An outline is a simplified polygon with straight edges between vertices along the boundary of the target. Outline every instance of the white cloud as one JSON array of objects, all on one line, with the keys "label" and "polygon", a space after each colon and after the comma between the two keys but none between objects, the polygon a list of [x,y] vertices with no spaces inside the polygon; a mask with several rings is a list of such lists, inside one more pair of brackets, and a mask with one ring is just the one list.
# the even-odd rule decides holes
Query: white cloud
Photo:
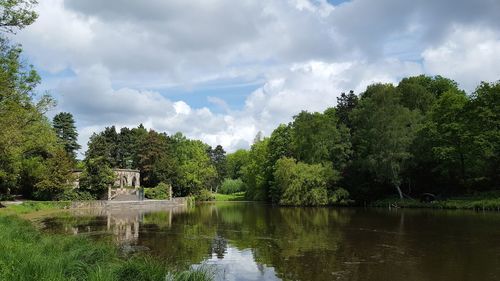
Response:
[{"label": "white cloud", "polygon": [[377,63],[372,65],[364,62],[327,63],[315,61],[294,65],[284,72],[275,72],[264,85],[248,96],[243,109],[217,114],[205,107],[193,108],[183,101],[171,101],[155,91],[141,91],[128,88],[113,89],[108,72],[101,67],[93,67],[81,72],[77,78],[67,80],[60,84],[57,90],[62,96],[61,108],[72,112],[80,122],[82,140],[86,140],[93,130],[113,125],[134,127],[141,123],[150,128],[171,134],[180,131],[190,137],[200,139],[214,146],[220,143],[229,151],[248,146],[259,130],[268,136],[277,125],[290,122],[292,116],[303,110],[314,111],[322,111],[336,104],[336,99],[340,93],[353,89],[359,91],[367,85],[374,82],[396,82],[398,76],[414,75],[422,72],[418,64],[404,63],[392,60]]},{"label": "white cloud", "polygon": [[442,45],[429,48],[423,52],[424,66],[429,73],[438,74],[451,78],[459,82],[461,86],[470,92],[473,91],[481,80],[490,82],[500,80],[500,32],[491,30],[492,29],[459,27],[449,34]]},{"label": "white cloud", "polygon": [[[193,138],[199,138],[212,145],[221,144],[230,151],[249,146],[258,130],[267,135],[280,123],[286,123],[301,110],[320,111],[335,105],[337,96],[342,92],[352,90],[358,93],[373,82],[396,83],[401,77],[424,73],[450,76],[470,91],[481,80],[496,80],[500,78],[500,19],[496,13],[500,8],[500,1],[480,0],[407,1],[395,0],[353,0],[334,7],[325,0],[280,0],[258,1],[251,0],[161,1],[43,0],[39,5],[40,16],[37,22],[19,33],[17,40],[23,43],[28,59],[40,69],[54,74],[41,88],[50,89],[59,97],[60,109],[75,114],[83,145],[91,133],[109,125],[132,126],[142,123],[150,128],[171,133],[180,131]],[[199,96],[207,105],[195,107],[184,100],[171,100],[159,93],[167,88],[187,89],[202,82],[213,82],[223,88],[228,80],[250,83],[261,81],[263,85],[249,94],[240,108],[233,109],[213,91]],[[62,71],[74,73],[75,77],[69,78],[56,75]],[[221,111],[211,111],[210,105],[221,107]]]}]

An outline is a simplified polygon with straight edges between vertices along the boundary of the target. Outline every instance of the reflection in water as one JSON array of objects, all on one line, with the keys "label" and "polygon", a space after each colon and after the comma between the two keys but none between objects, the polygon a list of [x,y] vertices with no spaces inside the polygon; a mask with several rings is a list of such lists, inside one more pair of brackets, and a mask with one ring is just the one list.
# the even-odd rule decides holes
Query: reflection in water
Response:
[{"label": "reflection in water", "polygon": [[133,210],[97,211],[82,211],[42,220],[47,231],[91,236],[97,239],[109,239],[126,248],[146,249],[172,266],[183,268],[209,263],[218,267],[218,280],[451,280],[500,280],[500,215],[496,213],[478,213],[455,211],[405,210],[310,208],[281,208],[255,203],[217,203],[199,205],[194,208],[178,208],[170,210],[147,211]]}]

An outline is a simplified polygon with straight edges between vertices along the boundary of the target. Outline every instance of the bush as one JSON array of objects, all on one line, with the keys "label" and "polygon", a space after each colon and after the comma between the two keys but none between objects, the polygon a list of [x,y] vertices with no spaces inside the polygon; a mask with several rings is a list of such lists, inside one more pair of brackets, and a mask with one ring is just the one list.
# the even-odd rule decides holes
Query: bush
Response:
[{"label": "bush", "polygon": [[353,203],[353,201],[349,199],[349,192],[346,190],[342,188],[338,188],[332,193],[329,200],[330,202],[330,204],[339,205],[347,205],[351,203]]},{"label": "bush", "polygon": [[0,201],[9,201],[14,200],[15,197],[13,195],[9,194],[0,194]]},{"label": "bush", "polygon": [[240,179],[232,179],[226,178],[222,183],[218,191],[218,193],[225,194],[233,194],[239,192],[245,191],[244,184],[242,180]]},{"label": "bush", "polygon": [[213,201],[215,200],[215,196],[211,191],[204,189],[202,189],[199,194],[195,196],[196,200],[199,201]]},{"label": "bush", "polygon": [[70,189],[66,190],[62,193],[55,196],[55,200],[62,201],[80,201],[95,200],[94,196],[87,191],[80,190],[74,189]]},{"label": "bush", "polygon": [[156,187],[152,188],[145,188],[144,191],[145,197],[149,199],[166,200],[172,199],[171,198],[171,186],[167,184],[163,183],[159,183]]}]

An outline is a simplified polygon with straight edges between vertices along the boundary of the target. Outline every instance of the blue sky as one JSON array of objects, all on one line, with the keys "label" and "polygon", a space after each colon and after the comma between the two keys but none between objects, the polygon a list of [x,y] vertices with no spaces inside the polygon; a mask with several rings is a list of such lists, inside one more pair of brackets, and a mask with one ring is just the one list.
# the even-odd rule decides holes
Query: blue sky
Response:
[{"label": "blue sky", "polygon": [[160,1],[43,0],[38,6],[39,18],[36,23],[21,31],[13,38],[24,46],[26,60],[35,65],[44,80],[38,90],[51,92],[58,100],[58,105],[49,115],[68,110],[75,116],[80,134],[79,141],[85,148],[89,135],[108,126],[135,126],[142,123],[147,127],[172,134],[179,131],[193,138],[198,138],[212,145],[222,144],[228,151],[248,147],[259,130],[268,136],[278,124],[289,122],[300,110],[321,111],[336,104],[336,99],[341,92],[352,90],[358,93],[374,82],[397,83],[401,77],[420,74],[448,76],[470,93],[481,80],[494,81],[500,79],[500,20],[497,13],[500,9],[500,1],[479,0],[475,1],[462,0],[420,1],[398,0],[353,0],[349,1],[323,0],[240,0],[187,1],[183,0]]}]

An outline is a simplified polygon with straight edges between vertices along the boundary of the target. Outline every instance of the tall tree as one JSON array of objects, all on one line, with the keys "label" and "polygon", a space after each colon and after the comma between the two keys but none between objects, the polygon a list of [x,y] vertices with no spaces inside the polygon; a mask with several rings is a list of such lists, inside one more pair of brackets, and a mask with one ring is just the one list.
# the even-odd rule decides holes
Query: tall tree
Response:
[{"label": "tall tree", "polygon": [[35,5],[37,4],[37,0],[2,0],[0,3],[0,29],[7,32],[14,33],[16,29],[21,29],[33,23],[38,17],[37,13],[33,10]]},{"label": "tall tree", "polygon": [[54,116],[53,121],[53,126],[57,136],[64,147],[65,151],[70,155],[72,159],[76,159],[76,151],[82,147],[77,143],[78,137],[78,133],[75,126],[75,122],[71,113],[65,112],[61,112]]},{"label": "tall tree", "polygon": [[98,134],[94,133],[90,138],[88,144],[88,149],[85,154],[86,159],[91,159],[101,157],[106,161],[110,167],[117,167],[119,162],[118,153],[118,133],[116,132],[115,125],[110,127],[106,127],[104,131]]},{"label": "tall tree", "polygon": [[115,179],[115,174],[109,165],[108,161],[103,157],[95,157],[97,158],[85,159],[85,168],[80,176],[79,185],[81,189],[90,193],[97,198],[102,198],[108,188],[114,183]]},{"label": "tall tree", "polygon": [[155,171],[158,162],[164,157],[163,155],[168,152],[169,147],[169,142],[168,138],[165,134],[150,130],[147,135],[142,141],[139,148],[138,152],[138,167],[141,172],[141,176],[144,186],[153,187],[157,185],[160,181],[157,174]]},{"label": "tall tree", "polygon": [[339,121],[347,127],[350,128],[352,127],[352,123],[350,119],[350,113],[357,105],[359,100],[352,90],[347,94],[343,93],[341,93],[340,97],[337,97],[337,104],[335,113],[338,118]]},{"label": "tall tree", "polygon": [[325,114],[321,113],[311,113],[304,111],[295,116],[292,125],[292,142],[294,154],[299,161],[307,163],[320,163],[330,161],[336,167],[342,167],[348,159],[351,144],[346,131],[341,132],[337,125],[337,119],[335,115],[328,111]]},{"label": "tall tree", "polygon": [[418,114],[399,104],[399,95],[395,88],[389,84],[378,84],[369,87],[368,97],[363,97],[360,102],[359,106],[352,113],[353,123],[355,127],[354,143],[355,147],[357,161],[361,163],[361,167],[372,173],[380,181],[389,184],[395,188],[400,198],[403,198],[403,193],[401,189],[402,177],[406,167],[407,162],[411,157],[409,150],[414,138],[418,125]]},{"label": "tall tree", "polygon": [[227,166],[226,170],[227,172],[227,176],[232,179],[237,179],[242,177],[242,170],[245,165],[249,162],[249,151],[242,149],[240,149],[236,151],[227,155],[226,160]]},{"label": "tall tree", "polygon": [[226,160],[226,153],[222,146],[221,145],[217,145],[214,150],[210,147],[209,146],[208,151],[212,164],[215,168],[217,172],[217,178],[215,184],[215,188],[217,189],[220,184],[221,184],[227,173],[226,168],[227,167]]}]

